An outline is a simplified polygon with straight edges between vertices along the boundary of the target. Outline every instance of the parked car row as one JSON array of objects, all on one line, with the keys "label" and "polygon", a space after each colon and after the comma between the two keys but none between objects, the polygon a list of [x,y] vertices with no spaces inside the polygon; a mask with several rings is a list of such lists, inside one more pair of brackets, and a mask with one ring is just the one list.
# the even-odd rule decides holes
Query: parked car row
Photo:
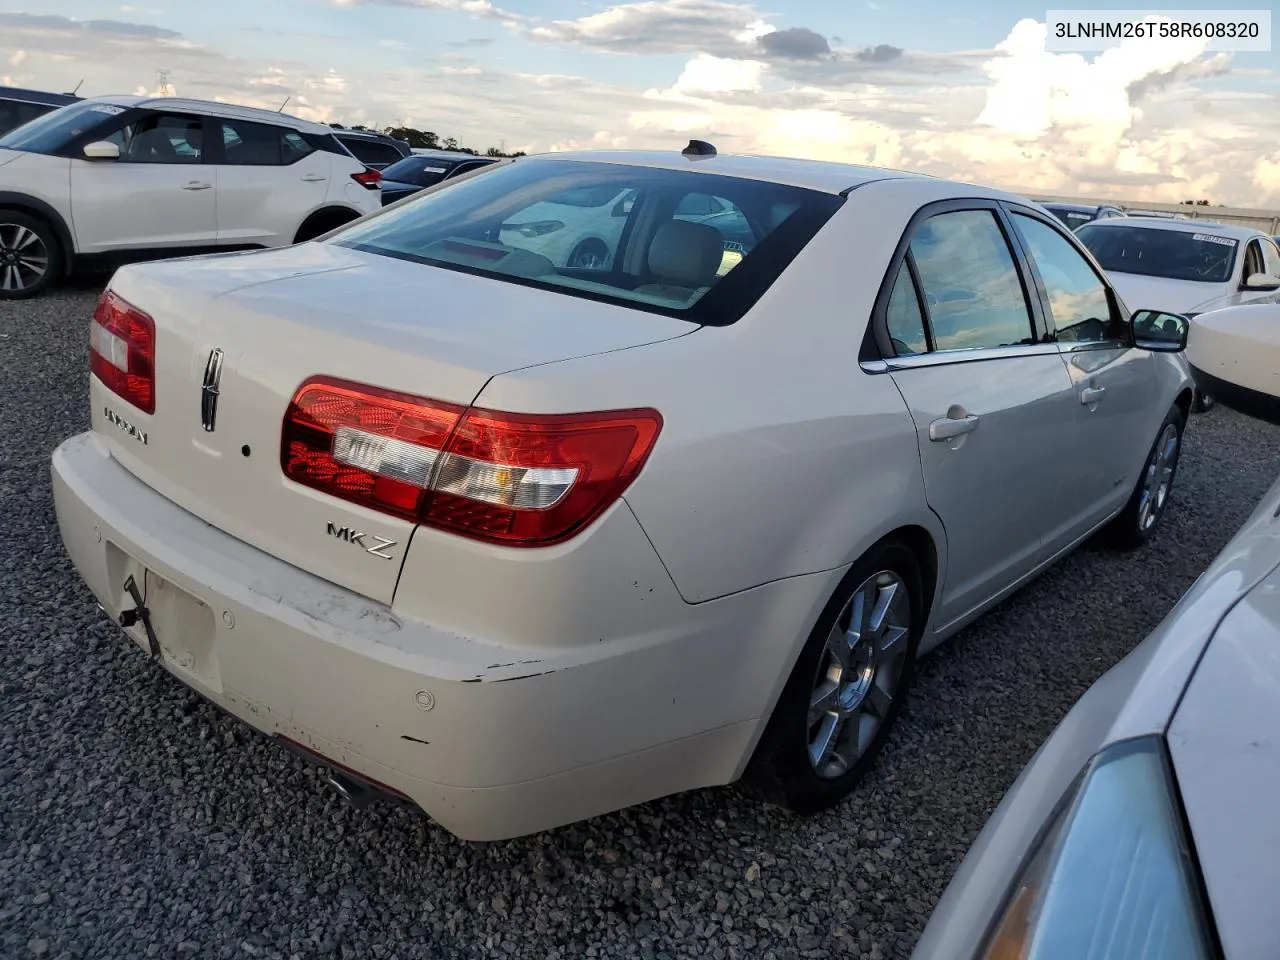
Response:
[{"label": "parked car row", "polygon": [[120,96],[81,100],[39,117],[0,137],[0,300],[35,295],[73,268],[184,254],[283,246],[310,239],[381,208],[380,174],[352,156],[329,127],[279,113],[195,100]]}]

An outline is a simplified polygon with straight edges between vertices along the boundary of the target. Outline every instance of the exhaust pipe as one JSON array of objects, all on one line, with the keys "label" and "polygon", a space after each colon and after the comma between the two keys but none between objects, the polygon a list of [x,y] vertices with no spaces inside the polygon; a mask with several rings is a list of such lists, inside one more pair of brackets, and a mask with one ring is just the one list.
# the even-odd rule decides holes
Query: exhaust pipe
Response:
[{"label": "exhaust pipe", "polygon": [[330,771],[327,778],[327,784],[344,800],[357,809],[365,809],[374,799],[373,791],[352,779],[336,771]]}]

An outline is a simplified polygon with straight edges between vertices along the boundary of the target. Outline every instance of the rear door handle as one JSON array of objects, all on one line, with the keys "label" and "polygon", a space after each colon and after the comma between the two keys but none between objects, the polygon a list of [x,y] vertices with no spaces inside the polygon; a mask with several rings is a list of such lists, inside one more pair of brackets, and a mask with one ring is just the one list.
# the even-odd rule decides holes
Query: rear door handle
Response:
[{"label": "rear door handle", "polygon": [[328,179],[326,178],[328,177],[312,174],[302,178],[303,182],[322,182]]},{"label": "rear door handle", "polygon": [[980,418],[975,415],[966,415],[958,418],[946,417],[940,418],[930,423],[929,428],[929,437],[931,441],[938,442],[954,438],[971,432],[979,426]]},{"label": "rear door handle", "polygon": [[184,185],[182,189],[191,191],[195,191],[209,189],[213,186],[211,183],[196,181],[192,181]]},{"label": "rear door handle", "polygon": [[1083,405],[1088,405],[1096,403],[1102,399],[1106,391],[1105,387],[1098,386],[1096,387],[1086,387],[1080,391],[1080,403]]}]

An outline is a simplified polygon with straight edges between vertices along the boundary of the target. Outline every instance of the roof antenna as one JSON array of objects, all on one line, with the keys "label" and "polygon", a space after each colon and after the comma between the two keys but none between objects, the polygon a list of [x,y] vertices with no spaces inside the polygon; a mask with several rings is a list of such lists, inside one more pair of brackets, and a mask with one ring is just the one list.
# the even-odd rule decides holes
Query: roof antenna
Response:
[{"label": "roof antenna", "polygon": [[691,158],[716,156],[717,152],[716,148],[708,142],[700,140],[691,139],[682,152],[682,155]]},{"label": "roof antenna", "polygon": [[83,77],[76,85],[74,89],[70,91],[70,95],[73,96],[77,95],[80,88],[83,84],[84,80]]},{"label": "roof antenna", "polygon": [[291,98],[291,95],[288,95],[277,110],[278,113],[282,113],[283,110]]}]

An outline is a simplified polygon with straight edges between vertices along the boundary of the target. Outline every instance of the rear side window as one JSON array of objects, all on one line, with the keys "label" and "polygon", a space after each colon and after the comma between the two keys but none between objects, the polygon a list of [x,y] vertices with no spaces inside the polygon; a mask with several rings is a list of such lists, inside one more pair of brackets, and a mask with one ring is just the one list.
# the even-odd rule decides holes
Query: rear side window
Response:
[{"label": "rear side window", "polygon": [[897,357],[928,352],[928,346],[924,316],[916,289],[905,260],[900,268],[887,306],[886,317],[889,335]]},{"label": "rear side window", "polygon": [[296,131],[271,125],[238,120],[222,120],[223,157],[222,164],[236,166],[281,166],[291,164],[313,152],[312,146]]},{"label": "rear side window", "polygon": [[773,183],[678,170],[553,159],[535,159],[506,165],[344,230],[329,241],[380,254],[669,315],[718,326],[733,323],[770,286],[843,201],[839,196]]},{"label": "rear side window", "polygon": [[402,154],[392,146],[378,141],[349,137],[339,138],[357,160],[367,165],[373,165],[384,166],[395,163],[402,159]]},{"label": "rear side window", "polygon": [[917,230],[909,244],[927,307],[930,327],[937,351],[996,347],[1034,343],[1030,311],[1010,249],[993,211],[983,209],[948,212],[929,217]]}]

